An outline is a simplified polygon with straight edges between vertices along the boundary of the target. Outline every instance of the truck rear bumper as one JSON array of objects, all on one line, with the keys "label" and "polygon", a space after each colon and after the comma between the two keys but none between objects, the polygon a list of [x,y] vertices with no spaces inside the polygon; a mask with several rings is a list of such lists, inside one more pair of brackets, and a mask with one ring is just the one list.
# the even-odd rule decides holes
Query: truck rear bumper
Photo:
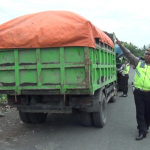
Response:
[{"label": "truck rear bumper", "polygon": [[67,114],[72,113],[72,108],[68,106],[51,106],[43,104],[42,105],[40,104],[41,105],[35,104],[31,105],[14,105],[18,108],[17,109],[23,112],[37,113],[41,112],[42,113],[63,113]]}]

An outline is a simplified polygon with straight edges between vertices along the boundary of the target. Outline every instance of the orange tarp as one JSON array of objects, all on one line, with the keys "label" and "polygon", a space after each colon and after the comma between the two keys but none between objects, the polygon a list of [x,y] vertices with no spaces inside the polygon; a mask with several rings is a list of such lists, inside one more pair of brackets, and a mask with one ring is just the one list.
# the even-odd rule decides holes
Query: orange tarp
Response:
[{"label": "orange tarp", "polygon": [[44,11],[46,12],[41,12],[27,15],[16,18],[5,23],[1,25],[0,26],[0,49],[22,48],[32,48],[57,47],[78,46],[83,46],[96,48],[94,38],[99,38],[99,40],[106,44],[107,44],[113,48],[115,46],[114,45],[110,38],[102,31],[93,25],[91,22],[79,15],[71,12],[65,11]]}]

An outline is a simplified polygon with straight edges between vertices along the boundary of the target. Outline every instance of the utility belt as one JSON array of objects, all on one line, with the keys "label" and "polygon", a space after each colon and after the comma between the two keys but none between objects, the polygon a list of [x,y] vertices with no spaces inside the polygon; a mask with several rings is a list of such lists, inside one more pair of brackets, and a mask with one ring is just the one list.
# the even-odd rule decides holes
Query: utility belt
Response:
[{"label": "utility belt", "polygon": [[138,88],[135,87],[135,89],[141,91],[146,92],[150,92],[150,90],[145,90]]},{"label": "utility belt", "polygon": [[129,74],[126,74],[122,73],[121,72],[122,76],[125,76]]}]

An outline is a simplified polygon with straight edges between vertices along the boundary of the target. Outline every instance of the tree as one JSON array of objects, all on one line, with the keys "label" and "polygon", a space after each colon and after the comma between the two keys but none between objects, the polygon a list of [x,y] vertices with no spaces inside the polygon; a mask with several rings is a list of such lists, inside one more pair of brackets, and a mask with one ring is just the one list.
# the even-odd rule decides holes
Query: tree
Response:
[{"label": "tree", "polygon": [[146,48],[145,44],[144,47],[141,49],[139,48],[130,42],[131,43],[123,42],[124,46],[131,51],[131,54],[132,52],[135,56],[139,57],[143,57],[144,55],[144,53]]}]

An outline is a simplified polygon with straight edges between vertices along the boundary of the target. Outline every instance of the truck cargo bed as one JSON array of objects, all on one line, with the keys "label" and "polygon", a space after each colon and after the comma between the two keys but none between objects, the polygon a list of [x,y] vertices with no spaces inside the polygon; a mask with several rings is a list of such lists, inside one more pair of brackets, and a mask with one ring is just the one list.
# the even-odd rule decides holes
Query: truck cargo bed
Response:
[{"label": "truck cargo bed", "polygon": [[107,84],[116,80],[116,61],[114,49],[107,46],[107,49],[100,48],[95,49],[86,47],[64,47],[48,48],[26,49],[18,49],[4,50],[0,50],[0,93],[7,94],[28,94],[26,95],[33,94],[86,94],[93,94],[95,90]]}]

